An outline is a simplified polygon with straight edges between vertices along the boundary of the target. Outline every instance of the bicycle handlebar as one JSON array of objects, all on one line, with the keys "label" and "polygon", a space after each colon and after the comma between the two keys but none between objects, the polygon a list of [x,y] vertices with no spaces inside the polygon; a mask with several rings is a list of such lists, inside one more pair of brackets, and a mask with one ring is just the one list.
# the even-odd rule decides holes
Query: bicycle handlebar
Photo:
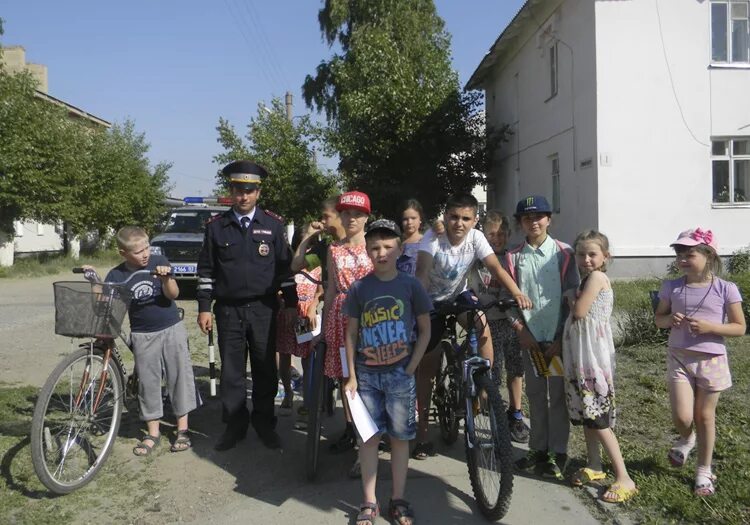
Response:
[{"label": "bicycle handlebar", "polygon": [[[86,279],[93,283],[114,286],[123,286],[129,282],[135,277],[139,275],[148,274],[152,276],[158,276],[156,271],[144,269],[135,271],[122,282],[106,282],[101,280],[101,279],[95,270],[81,267],[76,267],[72,269],[72,273],[77,274],[83,274]],[[171,276],[173,275],[173,271],[171,271],[165,275]]]},{"label": "bicycle handlebar", "polygon": [[514,299],[499,299],[483,303],[477,302],[473,304],[467,303],[461,303],[457,301],[441,306],[438,310],[439,313],[446,315],[456,315],[471,311],[485,311],[495,307],[502,312],[506,311],[514,307],[518,307],[518,302]]},{"label": "bicycle handlebar", "polygon": [[299,270],[301,271],[295,273],[303,275],[307,280],[308,280],[315,284],[319,285],[323,285],[324,281],[316,279],[311,275],[303,270]]}]

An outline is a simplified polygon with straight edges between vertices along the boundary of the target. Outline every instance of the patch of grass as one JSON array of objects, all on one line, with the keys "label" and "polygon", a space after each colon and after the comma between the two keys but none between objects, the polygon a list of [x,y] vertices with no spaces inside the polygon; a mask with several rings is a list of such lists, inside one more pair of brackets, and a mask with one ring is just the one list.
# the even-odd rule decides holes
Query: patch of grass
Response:
[{"label": "patch of grass", "polygon": [[[56,497],[49,493],[37,478],[32,465],[29,436],[32,416],[38,390],[33,387],[11,387],[0,384],[0,523],[19,524],[31,523],[38,524],[60,524],[101,521],[102,517],[109,521],[133,522],[127,518],[133,499],[144,495],[147,491],[141,484],[142,479],[139,473],[132,471],[124,460],[119,459],[117,454],[112,454],[103,468],[92,483],[69,495]],[[118,438],[114,446],[130,446],[128,438]]]},{"label": "patch of grass", "polygon": [[[722,394],[717,408],[717,436],[713,467],[718,479],[716,496],[708,498],[697,498],[692,494],[695,471],[695,453],[691,454],[688,464],[681,469],[672,468],[666,458],[667,452],[676,434],[672,426],[667,386],[665,378],[667,349],[663,346],[641,346],[618,349],[616,379],[618,410],[617,434],[629,472],[639,486],[640,494],[622,507],[636,522],[651,523],[720,523],[735,524],[750,523],[750,413],[746,407],[750,389],[750,336],[728,340],[729,354],[734,386]],[[575,458],[572,467],[581,466],[586,454],[582,432],[574,428],[571,436],[570,455]]]},{"label": "patch of grass", "polygon": [[659,290],[662,281],[658,279],[637,279],[639,280],[621,281],[616,281],[612,282],[616,307],[619,311],[626,312],[633,312],[646,307],[651,312],[651,305],[649,297],[649,292],[653,290]]},{"label": "patch of grass", "polygon": [[115,250],[109,251],[102,251],[86,256],[82,255],[78,260],[60,255],[54,255],[45,257],[40,259],[34,258],[17,258],[12,267],[0,267],[0,278],[21,278],[38,277],[46,275],[53,275],[65,272],[69,272],[71,268],[87,264],[98,267],[113,267],[121,261],[121,258]]}]

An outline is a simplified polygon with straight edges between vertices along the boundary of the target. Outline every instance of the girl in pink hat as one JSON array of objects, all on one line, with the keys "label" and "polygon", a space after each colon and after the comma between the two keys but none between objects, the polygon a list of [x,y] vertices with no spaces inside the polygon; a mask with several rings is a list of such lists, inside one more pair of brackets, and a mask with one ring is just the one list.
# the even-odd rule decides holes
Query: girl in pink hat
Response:
[{"label": "girl in pink hat", "polygon": [[715,413],[720,393],[732,386],[724,337],[744,335],[746,327],[741,305],[742,299],[736,285],[717,277],[721,270],[721,261],[717,253],[717,245],[712,231],[698,228],[682,232],[672,245],[677,255],[676,263],[683,275],[677,279],[664,281],[659,292],[659,301],[656,311],[655,320],[657,327],[670,329],[667,360],[667,376],[673,421],[680,435],[668,453],[669,462],[676,467],[682,467],[697,442],[698,448],[694,493],[698,496],[714,495],[716,478],[711,467],[715,436]]}]

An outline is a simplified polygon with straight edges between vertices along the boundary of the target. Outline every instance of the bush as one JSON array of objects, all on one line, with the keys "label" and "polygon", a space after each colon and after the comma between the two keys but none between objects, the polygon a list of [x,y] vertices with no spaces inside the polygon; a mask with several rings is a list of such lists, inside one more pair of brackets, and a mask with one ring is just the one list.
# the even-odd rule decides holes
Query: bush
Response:
[{"label": "bush", "polygon": [[746,333],[750,333],[750,271],[739,274],[731,275],[730,280],[736,283],[738,287],[743,300],[742,304],[742,308],[746,324]]},{"label": "bush", "polygon": [[750,246],[742,248],[732,253],[727,263],[727,271],[734,276],[735,275],[750,272]]},{"label": "bush", "polygon": [[649,299],[641,307],[630,311],[622,311],[615,316],[616,328],[616,332],[620,335],[616,344],[624,346],[664,345],[667,342],[669,331],[657,328],[654,321],[654,314]]}]

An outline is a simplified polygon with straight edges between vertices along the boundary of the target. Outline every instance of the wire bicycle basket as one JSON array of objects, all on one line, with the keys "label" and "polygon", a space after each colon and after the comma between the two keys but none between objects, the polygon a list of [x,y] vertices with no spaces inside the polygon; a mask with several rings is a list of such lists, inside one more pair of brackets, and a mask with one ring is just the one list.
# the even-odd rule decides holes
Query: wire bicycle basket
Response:
[{"label": "wire bicycle basket", "polygon": [[123,287],[85,281],[63,281],[53,283],[55,308],[55,334],[72,337],[114,338],[118,336],[121,331],[122,323],[127,312],[132,297],[129,291]]}]

